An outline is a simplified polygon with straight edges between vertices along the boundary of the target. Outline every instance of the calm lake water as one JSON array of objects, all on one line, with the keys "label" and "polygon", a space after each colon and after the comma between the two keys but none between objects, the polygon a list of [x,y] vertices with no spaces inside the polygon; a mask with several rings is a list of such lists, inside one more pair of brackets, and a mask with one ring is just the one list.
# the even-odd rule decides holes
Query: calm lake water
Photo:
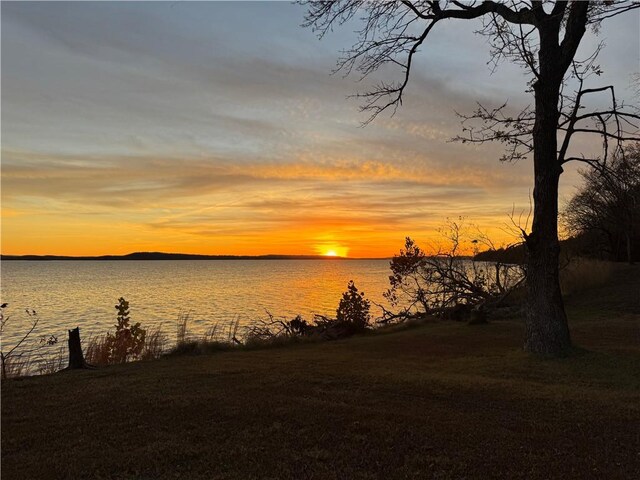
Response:
[{"label": "calm lake water", "polygon": [[[369,299],[386,305],[382,295],[388,287],[389,260],[227,260],[199,261],[4,261],[1,266],[1,301],[9,304],[4,313],[11,318],[5,329],[3,343],[10,345],[17,341],[31,320],[24,312],[26,308],[35,309],[40,320],[38,335],[56,334],[62,342],[66,339],[66,330],[80,325],[83,338],[112,330],[116,319],[115,305],[121,296],[129,301],[132,322],[142,322],[143,327],[160,325],[171,338],[175,339],[176,320],[180,312],[192,312],[188,330],[194,336],[204,333],[217,322],[221,329],[237,319],[242,326],[267,318],[266,310],[277,316],[295,317],[298,313],[310,321],[314,313],[333,316],[349,280],[354,280],[357,286]],[[379,309],[372,305],[372,314],[380,315]]]}]

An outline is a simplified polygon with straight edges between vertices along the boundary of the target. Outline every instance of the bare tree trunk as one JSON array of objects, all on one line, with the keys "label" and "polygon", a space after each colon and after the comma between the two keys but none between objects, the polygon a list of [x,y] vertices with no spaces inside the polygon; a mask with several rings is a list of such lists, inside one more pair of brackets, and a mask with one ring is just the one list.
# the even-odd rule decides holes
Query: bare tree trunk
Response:
[{"label": "bare tree trunk", "polygon": [[528,254],[527,277],[527,289],[526,328],[524,349],[532,353],[557,356],[566,353],[571,344],[567,320],[559,282],[559,255],[560,249],[557,234],[557,217],[545,212],[557,209],[557,194],[559,173],[547,172],[536,179],[534,194],[535,211],[532,232],[527,240]]},{"label": "bare tree trunk", "polygon": [[79,327],[76,328],[68,331],[69,337],[68,341],[69,359],[69,363],[67,369],[80,369],[91,368],[85,361],[81,345]]},{"label": "bare tree trunk", "polygon": [[557,126],[559,115],[558,104],[563,73],[559,67],[560,52],[555,31],[543,33],[541,30],[540,76],[534,84],[536,112],[536,118],[533,132],[534,152],[534,215],[531,232],[526,240],[528,254],[527,275],[527,298],[525,339],[524,350],[532,353],[557,356],[565,354],[571,346],[570,336],[559,281],[559,246],[557,222],[558,214],[558,190],[559,178],[562,170],[557,158]]}]

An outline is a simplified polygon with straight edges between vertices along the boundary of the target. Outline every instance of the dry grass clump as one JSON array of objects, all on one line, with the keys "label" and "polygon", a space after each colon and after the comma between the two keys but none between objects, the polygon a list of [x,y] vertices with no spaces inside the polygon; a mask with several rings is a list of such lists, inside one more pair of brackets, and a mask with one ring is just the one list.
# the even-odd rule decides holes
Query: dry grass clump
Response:
[{"label": "dry grass clump", "polygon": [[177,343],[167,354],[174,356],[185,355],[201,355],[236,350],[249,350],[262,349],[285,346],[296,343],[317,341],[320,337],[303,336],[301,330],[292,329],[292,325],[307,324],[298,316],[291,321],[281,318],[276,318],[267,311],[268,320],[259,320],[249,325],[240,325],[240,319],[237,317],[224,324],[216,322],[199,337],[189,334],[188,323],[191,318],[190,312],[179,314],[177,321]]},{"label": "dry grass clump", "polygon": [[[116,362],[112,353],[112,342],[109,341],[109,334],[92,336],[87,343],[85,354],[85,359],[90,365],[103,366],[121,362]],[[151,360],[159,358],[166,352],[169,341],[167,336],[161,326],[148,328],[147,332],[141,352],[139,356],[131,360]]]},{"label": "dry grass clump", "polygon": [[32,375],[36,372],[47,373],[52,367],[48,364],[55,365],[61,353],[49,355],[47,351],[52,347],[58,344],[58,338],[54,335],[38,335],[38,326],[40,318],[35,310],[27,308],[25,312],[31,325],[21,333],[21,337],[15,344],[6,345],[4,340],[7,326],[11,320],[11,316],[5,313],[9,303],[3,303],[0,307],[0,373],[3,380],[13,377]]},{"label": "dry grass clump", "polygon": [[38,352],[28,351],[23,354],[18,354],[10,357],[5,360],[5,370],[6,378],[14,378],[33,375],[42,375],[55,373],[65,368],[67,363],[67,346],[61,345],[53,352],[44,353]]},{"label": "dry grass clump", "polygon": [[186,343],[187,339],[187,328],[191,315],[191,311],[186,311],[188,312],[181,311],[178,315],[176,322],[176,344]]},{"label": "dry grass clump", "polygon": [[38,363],[37,368],[38,373],[42,375],[55,373],[61,371],[67,366],[68,356],[68,349],[66,345],[60,345],[54,353],[42,358]]},{"label": "dry grass clump", "polygon": [[188,324],[191,319],[191,311],[187,312],[180,312],[176,321],[176,345],[167,353],[171,355],[198,355],[230,350],[242,346],[243,342],[239,338],[240,322],[238,318],[230,321],[226,328],[220,328],[218,322],[214,323],[199,339],[189,335],[188,328]]},{"label": "dry grass clump", "polygon": [[560,271],[560,278],[561,288],[563,295],[568,295],[583,291],[592,288],[604,285],[611,277],[614,267],[612,263],[606,261],[580,257],[575,257],[569,261],[566,267]]},{"label": "dry grass clump", "polygon": [[162,329],[162,325],[155,327],[148,328],[143,349],[139,359],[143,360],[151,360],[159,358],[166,352],[168,343],[168,337]]},{"label": "dry grass clump", "polygon": [[24,357],[20,355],[16,355],[6,359],[4,363],[4,372],[5,378],[14,378],[23,376],[27,375],[34,370],[33,367],[33,360],[29,357]]},{"label": "dry grass clump", "polygon": [[89,364],[99,366],[108,365],[109,363],[110,353],[107,340],[107,335],[93,336],[88,340],[85,353],[85,359]]}]

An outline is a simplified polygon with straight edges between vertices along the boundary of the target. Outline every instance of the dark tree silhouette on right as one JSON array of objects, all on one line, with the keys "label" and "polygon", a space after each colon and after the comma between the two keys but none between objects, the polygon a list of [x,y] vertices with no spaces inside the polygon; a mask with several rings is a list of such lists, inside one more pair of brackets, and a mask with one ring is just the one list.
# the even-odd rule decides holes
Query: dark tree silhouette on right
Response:
[{"label": "dark tree silhouette on right", "polygon": [[[576,52],[588,28],[596,32],[605,20],[640,7],[639,3],[627,1],[559,1],[523,0],[497,1],[415,0],[396,1],[332,0],[326,1],[301,1],[308,8],[303,26],[313,28],[321,38],[336,26],[359,19],[358,41],[339,59],[337,69],[347,73],[358,72],[364,77],[384,66],[400,69],[400,80],[396,83],[378,83],[372,90],[356,95],[363,100],[362,110],[370,113],[367,123],[386,110],[395,111],[401,105],[404,92],[408,85],[414,56],[437,25],[452,20],[482,19],[481,34],[488,38],[494,65],[504,60],[520,64],[530,72],[529,91],[533,93],[534,106],[512,115],[506,105],[490,109],[482,105],[470,115],[463,115],[463,133],[457,140],[470,143],[501,142],[507,148],[502,160],[517,160],[532,156],[534,169],[533,218],[530,230],[521,229],[527,251],[526,285],[527,297],[524,350],[537,354],[560,356],[570,351],[571,340],[559,284],[558,187],[563,165],[572,160],[593,164],[606,163],[610,157],[620,151],[622,142],[638,138],[637,115],[623,110],[612,85],[585,88],[585,80],[602,73],[595,61],[602,45],[586,60],[576,61]],[[585,155],[575,150],[572,140],[579,136],[596,134],[603,139],[603,149],[596,155]],[[607,95],[608,107],[586,108],[589,97]]]},{"label": "dark tree silhouette on right", "polygon": [[640,256],[637,249],[640,244],[640,143],[625,146],[624,155],[617,154],[607,166],[580,171],[584,183],[570,200],[561,215],[567,228],[572,235],[588,235],[591,248],[604,251],[610,259],[618,261],[626,260],[630,265]]}]

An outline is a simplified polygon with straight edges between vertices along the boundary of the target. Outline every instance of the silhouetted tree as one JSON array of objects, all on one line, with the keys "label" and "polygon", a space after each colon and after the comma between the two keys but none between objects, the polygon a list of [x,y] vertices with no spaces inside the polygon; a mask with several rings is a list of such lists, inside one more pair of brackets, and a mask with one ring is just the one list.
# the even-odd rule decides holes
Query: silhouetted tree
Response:
[{"label": "silhouetted tree", "polygon": [[629,146],[615,156],[610,163],[601,167],[580,171],[585,182],[568,203],[562,215],[564,222],[572,234],[597,234],[591,238],[601,240],[601,244],[595,246],[604,248],[612,259],[625,260],[631,264],[638,255],[634,247],[640,243],[640,143]]},{"label": "silhouetted tree", "polygon": [[365,297],[364,292],[360,292],[352,280],[348,283],[347,290],[343,294],[336,312],[336,322],[348,324],[352,327],[354,331],[363,331],[368,327],[371,319],[370,314],[370,302]]},{"label": "silhouetted tree", "polygon": [[[534,166],[533,219],[530,232],[522,231],[527,248],[527,298],[525,340],[525,351],[541,354],[561,355],[571,347],[571,341],[559,284],[558,197],[559,178],[565,163],[573,159],[590,163],[604,162],[617,147],[610,148],[610,143],[620,142],[632,136],[624,130],[637,115],[621,112],[612,86],[584,89],[584,81],[591,76],[602,73],[594,62],[600,47],[586,61],[576,62],[574,56],[588,27],[598,29],[602,21],[640,6],[630,1],[565,1],[517,0],[505,1],[409,0],[399,1],[331,0],[325,1],[301,1],[308,7],[304,25],[313,28],[321,37],[336,26],[361,16],[358,41],[339,60],[338,69],[349,73],[356,68],[364,77],[386,65],[401,69],[401,80],[397,83],[380,83],[370,91],[359,95],[364,101],[362,109],[371,113],[368,122],[390,107],[393,111],[400,105],[409,80],[413,57],[437,24],[454,19],[482,19],[484,28],[479,32],[489,38],[494,64],[504,59],[522,65],[530,72],[534,106],[514,115],[507,114],[504,106],[492,109],[480,105],[476,112],[463,118],[465,125],[462,141],[478,143],[498,141],[506,145],[505,161],[524,158],[532,153]],[[583,135],[596,134],[604,137],[602,156],[590,158],[571,153],[571,139]],[[595,94],[609,94],[610,107],[585,111],[585,100]],[[576,88],[572,94],[566,93],[569,81]]]},{"label": "silhouetted tree", "polygon": [[[520,286],[524,278],[523,266],[496,261],[491,264],[475,260],[480,245],[496,250],[490,239],[476,228],[469,228],[462,217],[457,220],[449,220],[444,228],[440,230],[447,242],[446,247],[440,247],[429,255],[408,236],[405,240],[405,247],[391,261],[390,287],[384,294],[391,305],[401,307],[400,313],[392,313],[385,310],[385,320],[401,320],[425,313],[448,317],[452,314],[458,315],[460,320],[466,319],[462,314],[478,316],[484,316],[488,310],[499,306],[514,290]],[[465,256],[460,251],[473,246],[473,257]]]}]

